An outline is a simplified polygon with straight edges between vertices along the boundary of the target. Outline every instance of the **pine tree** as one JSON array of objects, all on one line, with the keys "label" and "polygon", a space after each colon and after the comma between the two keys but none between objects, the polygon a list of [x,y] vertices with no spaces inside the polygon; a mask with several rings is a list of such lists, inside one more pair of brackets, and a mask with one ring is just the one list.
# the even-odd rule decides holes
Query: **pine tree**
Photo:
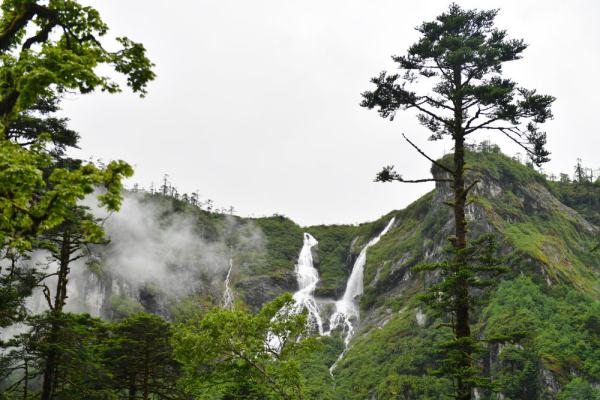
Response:
[{"label": "pine tree", "polygon": [[133,400],[139,398],[146,400],[152,398],[176,399],[177,395],[176,382],[180,374],[180,364],[173,359],[173,351],[170,343],[171,337],[171,329],[168,323],[158,316],[142,313],[130,317],[115,324],[112,329],[113,334],[106,352],[107,365],[112,375],[112,387],[118,391],[123,391],[127,393],[127,398]]},{"label": "pine tree", "polygon": [[56,344],[63,333],[59,331],[62,329],[63,311],[68,297],[67,288],[71,267],[73,262],[89,255],[89,245],[107,243],[101,225],[101,221],[93,216],[85,206],[75,206],[62,224],[44,235],[44,247],[51,252],[50,261],[57,264],[57,272],[50,274],[56,277],[56,283],[53,291],[45,282],[41,283],[49,309],[49,334],[47,338],[48,346],[48,351],[44,356],[44,369],[42,399],[52,399],[55,388],[56,375],[61,361],[60,349]]},{"label": "pine tree", "polygon": [[581,158],[577,158],[577,160],[576,164],[574,168],[574,180],[575,182],[580,184],[584,184],[588,183],[588,177],[585,171],[585,169],[582,165],[582,161]]},{"label": "pine tree", "polygon": [[[398,111],[415,110],[420,123],[430,131],[430,140],[439,140],[450,136],[454,146],[451,165],[434,160],[403,134],[408,143],[420,154],[429,160],[440,173],[438,177],[422,179],[405,179],[390,166],[384,167],[377,177],[377,181],[422,182],[437,182],[451,185],[453,196],[449,203],[453,210],[455,231],[450,241],[453,248],[451,260],[444,264],[445,277],[441,289],[445,291],[451,306],[445,310],[450,317],[450,326],[454,334],[454,341],[445,345],[447,354],[453,360],[455,371],[451,375],[455,384],[455,397],[460,400],[470,399],[477,382],[473,359],[474,348],[470,320],[473,304],[472,289],[474,269],[469,262],[470,248],[467,235],[466,207],[469,194],[478,181],[466,182],[465,171],[465,140],[474,134],[483,131],[502,134],[523,148],[536,166],[548,161],[549,152],[545,149],[546,133],[539,131],[539,125],[552,117],[550,107],[555,98],[520,87],[513,81],[502,76],[502,63],[519,59],[527,46],[523,40],[508,39],[506,31],[495,28],[494,21],[498,11],[465,10],[453,3],[447,12],[416,28],[422,37],[402,56],[392,56],[403,73],[388,75],[385,71],[371,80],[376,89],[363,93],[362,107],[377,108],[381,117],[393,119]],[[416,84],[421,79],[433,84],[432,93],[419,93]]]}]

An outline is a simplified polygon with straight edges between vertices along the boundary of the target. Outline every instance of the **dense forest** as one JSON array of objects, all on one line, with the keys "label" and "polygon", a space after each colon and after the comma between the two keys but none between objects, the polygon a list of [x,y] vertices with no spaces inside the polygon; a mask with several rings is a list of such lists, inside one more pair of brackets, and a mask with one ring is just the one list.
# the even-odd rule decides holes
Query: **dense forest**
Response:
[{"label": "dense forest", "polygon": [[[529,399],[600,400],[600,176],[578,159],[572,170],[556,176],[544,174],[541,166],[551,158],[542,125],[552,118],[553,97],[520,86],[503,75],[502,65],[520,59],[527,45],[494,25],[498,10],[468,10],[454,4],[436,18],[417,27],[419,38],[403,55],[392,57],[402,73],[380,73],[362,95],[362,106],[391,121],[400,112],[414,113],[431,141],[450,140],[454,150],[440,159],[429,156],[414,138],[402,134],[408,146],[432,165],[423,178],[406,178],[389,165],[376,175],[376,181],[404,184],[435,182],[435,188],[403,209],[391,211],[375,221],[352,225],[301,226],[285,216],[240,217],[233,207],[216,207],[213,201],[178,191],[165,175],[159,187],[125,189],[123,181],[134,173],[127,161],[93,162],[71,157],[86,133],[73,131],[60,109],[65,95],[130,90],[144,98],[155,67],[142,44],[125,37],[116,38],[117,49],[110,50],[105,36],[109,28],[95,9],[73,0],[2,0],[0,38],[0,399],[55,399],[317,399]],[[526,159],[507,156],[491,141],[476,142],[475,134],[481,132],[510,140],[526,153]]]}]

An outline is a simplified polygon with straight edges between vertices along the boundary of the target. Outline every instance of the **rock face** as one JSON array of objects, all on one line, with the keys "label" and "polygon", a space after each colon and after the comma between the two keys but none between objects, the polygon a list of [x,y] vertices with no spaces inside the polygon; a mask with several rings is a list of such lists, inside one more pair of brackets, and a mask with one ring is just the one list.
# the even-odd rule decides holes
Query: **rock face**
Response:
[{"label": "rock face", "polygon": [[297,288],[296,278],[294,272],[289,272],[277,277],[273,276],[260,276],[253,278],[246,279],[235,284],[235,289],[242,291],[244,301],[254,310],[258,310],[264,304],[272,300],[283,293],[290,292],[294,292]]}]

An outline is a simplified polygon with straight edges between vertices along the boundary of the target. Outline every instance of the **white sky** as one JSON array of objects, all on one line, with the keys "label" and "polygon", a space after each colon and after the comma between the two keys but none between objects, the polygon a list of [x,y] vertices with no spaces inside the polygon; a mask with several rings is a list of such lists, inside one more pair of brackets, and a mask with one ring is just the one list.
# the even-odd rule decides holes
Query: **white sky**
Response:
[{"label": "white sky", "polygon": [[[377,113],[359,107],[360,93],[372,87],[368,80],[382,70],[395,68],[389,55],[402,54],[419,37],[414,27],[446,10],[450,1],[350,0],[87,0],[98,9],[114,35],[125,35],[144,44],[156,68],[157,77],[144,100],[125,92],[117,95],[97,94],[67,98],[62,107],[82,136],[80,157],[128,160],[137,170],[130,184],[137,182],[147,187],[167,173],[182,193],[198,190],[203,199],[210,198],[219,206],[233,205],[241,215],[285,214],[303,225],[322,223],[352,223],[371,220],[391,210],[403,208],[433,187],[428,185],[384,184],[371,182],[382,165],[396,164],[406,178],[429,177],[429,163],[414,152],[400,137],[402,131],[436,157],[452,147],[449,142],[426,142],[427,131],[417,124],[413,114],[399,115],[393,123],[379,117]],[[556,1],[511,0],[505,1],[459,1],[464,8],[502,8],[496,24],[514,38],[524,38],[529,45],[522,60],[511,63],[504,70],[521,85],[556,96],[555,119],[546,125],[552,158],[545,170],[571,172],[577,156],[589,167],[599,168],[600,137],[595,120],[599,112],[600,12],[600,2],[592,0]],[[515,147],[502,145],[506,153],[515,154]]]}]

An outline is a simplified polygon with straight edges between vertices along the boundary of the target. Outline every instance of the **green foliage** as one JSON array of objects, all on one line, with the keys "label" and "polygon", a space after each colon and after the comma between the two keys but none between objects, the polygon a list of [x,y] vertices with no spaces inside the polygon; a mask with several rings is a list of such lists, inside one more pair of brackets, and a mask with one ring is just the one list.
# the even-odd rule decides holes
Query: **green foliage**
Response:
[{"label": "green foliage", "polygon": [[292,271],[303,243],[302,229],[296,224],[288,218],[281,216],[273,216],[266,218],[260,218],[255,220],[257,226],[261,228],[266,237],[266,243],[267,257],[264,264],[257,268],[261,268],[252,272],[256,273],[271,272],[275,270],[284,271]]},{"label": "green foliage", "polygon": [[423,400],[434,400],[440,398],[440,394],[447,391],[446,385],[437,378],[426,375],[421,376],[411,375],[398,375],[394,374],[386,378],[377,388],[377,394],[378,398],[383,399],[412,400],[416,399]]},{"label": "green foliage", "polygon": [[110,392],[109,383],[110,378],[102,362],[105,341],[109,334],[108,327],[101,320],[93,318],[86,314],[76,314],[64,313],[57,315],[47,313],[41,316],[33,318],[30,322],[34,336],[33,341],[40,373],[44,371],[48,356],[51,352],[56,354],[55,377],[53,392],[53,398],[57,399],[72,400],[84,398],[95,399],[106,399]]},{"label": "green foliage", "polygon": [[301,371],[307,399],[316,400],[328,400],[337,399],[337,391],[335,379],[331,376],[329,368],[335,363],[339,356],[344,350],[345,346],[342,336],[324,336],[319,338],[319,345],[304,354],[301,359]]},{"label": "green foliage", "polygon": [[[195,397],[217,399],[247,398],[252,399],[302,399],[304,391],[300,369],[300,357],[312,347],[313,340],[306,338],[306,315],[280,312],[292,306],[291,295],[285,295],[264,306],[256,316],[239,309],[228,310],[215,308],[207,313],[201,318],[176,327],[173,339],[176,359],[183,364],[184,375],[181,386],[185,393]],[[268,339],[273,335],[280,337],[280,346]]]},{"label": "green foliage", "polygon": [[126,392],[129,399],[140,396],[144,399],[153,398],[176,398],[178,394],[175,386],[180,373],[180,366],[173,358],[173,351],[171,347],[171,330],[170,325],[158,316],[140,313],[123,320],[112,327],[112,334],[106,345],[106,363],[111,375],[110,389],[120,392]]},{"label": "green foliage", "polygon": [[114,320],[118,320],[132,316],[139,313],[143,311],[143,307],[137,300],[133,299],[128,296],[124,295],[113,295],[109,300],[110,307],[112,312],[112,317]]},{"label": "green foliage", "polygon": [[[539,183],[547,187],[547,182],[544,176],[531,167],[526,166],[515,160],[505,155],[498,150],[494,150],[493,146],[483,141],[477,148],[467,151],[465,155],[468,170],[467,173],[473,179],[479,178],[492,179],[503,183],[503,188],[507,188],[517,193],[520,187],[525,183],[530,184],[535,183]],[[441,161],[449,162],[452,157],[446,156]]]},{"label": "green foliage", "polygon": [[[453,246],[449,246],[448,251],[454,253],[454,257],[447,261],[420,264],[413,270],[420,271],[439,271],[441,278],[438,283],[431,284],[425,293],[419,296],[434,311],[433,316],[444,320],[443,326],[451,328],[454,335],[451,339],[435,343],[436,350],[440,355],[438,362],[439,367],[432,372],[451,378],[455,382],[459,380],[469,383],[472,387],[487,388],[491,387],[489,380],[481,374],[475,366],[466,367],[464,360],[465,354],[476,354],[483,351],[480,340],[471,336],[461,337],[457,335],[457,310],[462,306],[467,307],[470,312],[475,311],[476,306],[484,302],[485,290],[494,286],[499,275],[507,271],[506,267],[502,266],[503,260],[498,257],[498,247],[496,239],[493,235],[485,235],[469,242],[466,248],[458,250]],[[462,291],[468,291],[466,296],[462,295]],[[472,293],[478,290],[477,297]]]},{"label": "green foliage", "polygon": [[27,147],[39,142],[43,138],[47,136],[46,149],[54,158],[59,159],[65,156],[66,149],[76,147],[80,137],[78,133],[68,128],[68,119],[54,116],[60,110],[59,105],[60,99],[56,94],[50,93],[50,94],[40,97],[36,103],[29,108],[20,112],[16,118],[9,126],[6,135],[8,140],[18,144],[23,147]]},{"label": "green foliage", "polygon": [[558,395],[557,400],[596,400],[600,398],[600,390],[594,387],[588,382],[580,378],[574,378],[569,384],[565,386],[564,390]]},{"label": "green foliage", "polygon": [[[538,397],[541,392],[541,385],[538,379],[538,375],[540,372],[539,360],[536,354],[529,349],[522,346],[508,343],[499,348],[500,353],[498,359],[499,367],[492,371],[496,377],[496,389],[501,390],[502,394],[511,399],[533,399]],[[521,325],[516,328],[522,328]]]},{"label": "green foliage", "polygon": [[[416,183],[432,181],[449,184],[452,196],[448,203],[454,211],[454,234],[450,239],[453,249],[451,260],[430,265],[430,270],[437,269],[442,271],[442,281],[432,289],[441,294],[442,311],[447,314],[455,337],[452,341],[441,343],[441,351],[445,353],[444,364],[440,370],[453,379],[455,386],[454,395],[459,400],[471,400],[473,388],[482,384],[478,379],[472,355],[476,350],[477,339],[471,335],[470,316],[473,306],[471,290],[480,284],[475,275],[467,253],[473,248],[468,245],[466,213],[469,193],[477,182],[465,184],[465,141],[468,135],[484,130],[503,134],[524,148],[536,166],[548,161],[549,152],[545,150],[546,134],[539,131],[538,125],[552,118],[551,105],[555,99],[551,96],[537,94],[535,90],[518,87],[516,83],[502,76],[503,63],[519,59],[526,46],[523,40],[508,40],[506,32],[495,27],[494,22],[498,10],[465,10],[453,2],[447,12],[417,27],[420,37],[403,56],[392,56],[402,72],[393,74],[382,72],[370,81],[376,86],[373,91],[364,92],[361,106],[378,110],[381,117],[392,120],[398,110],[414,109],[421,124],[431,132],[430,140],[439,140],[450,136],[455,147],[450,162],[433,160],[408,138],[404,137],[417,152],[432,162],[437,170],[432,179],[405,179],[391,166],[387,166],[376,176],[376,181],[387,182],[395,181]],[[429,93],[419,93],[422,87],[432,87]],[[429,85],[414,85],[422,79],[428,80]],[[435,295],[430,295],[428,299],[433,302]]]},{"label": "green foliage", "polygon": [[[66,127],[66,119],[51,117],[58,109],[58,101],[62,93],[75,90],[83,94],[99,89],[115,92],[121,89],[110,78],[98,75],[98,67],[105,65],[126,76],[128,85],[136,92],[144,94],[147,83],[154,78],[151,62],[146,58],[143,46],[126,38],[117,39],[121,48],[113,52],[106,50],[100,40],[108,29],[95,9],[80,5],[77,1],[67,0],[36,1],[5,0],[1,2],[0,35],[0,159],[0,249],[11,254],[29,251],[39,244],[40,236],[64,224],[73,225],[70,219],[79,202],[97,188],[103,191],[98,197],[99,205],[110,211],[118,210],[121,201],[122,179],[133,175],[132,167],[122,161],[115,161],[101,167],[64,158],[65,147],[76,147],[78,135]],[[6,272],[0,268],[0,298],[8,300],[0,305],[0,319],[3,326],[18,319],[23,297],[31,291],[22,279],[6,282]],[[102,228],[92,218],[83,218],[79,223],[80,232],[92,243],[102,236]],[[12,267],[9,275],[20,277]]]},{"label": "green foliage", "polygon": [[344,289],[346,281],[349,275],[349,254],[351,254],[351,248],[352,240],[356,237],[358,229],[356,226],[348,225],[321,225],[308,227],[306,231],[315,237],[318,241],[318,267],[320,278],[319,287],[317,291],[317,295],[327,297],[331,297],[335,298],[340,296]]},{"label": "green foliage", "polygon": [[562,203],[576,210],[587,219],[596,225],[600,225],[600,179],[594,183],[590,180],[574,181],[566,180],[564,181],[550,181],[549,183],[554,193]]},{"label": "green foliage", "polygon": [[99,75],[98,67],[104,65],[125,76],[128,84],[134,92],[145,93],[147,83],[154,78],[152,63],[146,58],[144,46],[124,37],[116,38],[121,47],[113,51],[105,50],[101,40],[109,29],[94,8],[80,5],[76,0],[53,0],[47,3],[39,1],[4,0],[1,5],[3,13],[0,23],[0,78],[4,84],[0,89],[0,131],[4,137],[10,124],[20,111],[28,109],[37,102],[40,97],[53,91],[59,93],[73,89],[85,94],[97,89],[113,93],[120,90],[119,85],[106,76]]},{"label": "green foliage", "polygon": [[[382,305],[382,301],[387,301],[390,306],[397,310],[401,301],[396,304],[390,304],[389,299],[379,296],[384,292],[397,284],[402,277],[421,255],[421,245],[424,239],[423,230],[427,229],[429,221],[421,220],[427,216],[432,195],[428,194],[403,210],[395,214],[396,222],[387,235],[383,236],[378,244],[370,248],[367,254],[364,276],[365,291],[361,301],[361,309],[366,310],[377,305]],[[384,224],[388,223],[393,215],[387,215],[378,221]]]},{"label": "green foliage", "polygon": [[429,398],[441,398],[451,388],[447,379],[436,377],[424,377],[434,366],[436,357],[431,348],[433,342],[449,338],[448,333],[429,327],[421,327],[416,324],[415,310],[407,307],[398,312],[387,316],[387,322],[381,327],[363,327],[369,334],[356,336],[352,346],[335,370],[336,398],[354,400],[369,398],[376,392],[378,400],[385,400],[422,397],[400,397],[407,392],[412,392],[416,396],[430,396]]},{"label": "green foliage", "polygon": [[502,338],[509,343],[500,353],[500,390],[504,393],[512,394],[522,393],[528,387],[538,392],[527,398],[538,398],[542,393],[543,387],[535,387],[531,384],[533,377],[540,376],[542,368],[556,375],[564,385],[568,382],[572,370],[576,370],[583,374],[582,378],[587,381],[598,381],[600,377],[600,369],[597,361],[600,357],[600,333],[596,325],[597,317],[600,313],[600,301],[571,288],[560,287],[543,290],[528,277],[519,277],[514,280],[502,282],[481,317],[485,322],[485,336],[491,338]]},{"label": "green foliage", "polygon": [[25,398],[25,390],[30,398],[40,398],[40,380],[51,352],[56,366],[52,398],[59,400],[94,399],[103,400],[119,398],[142,399],[177,399],[180,395],[175,386],[179,375],[179,364],[174,361],[170,340],[170,325],[159,317],[147,314],[138,314],[114,324],[110,324],[84,314],[61,313],[57,316],[49,313],[28,319],[27,329],[7,343],[9,349],[0,356],[0,386],[10,398]]},{"label": "green foliage", "polygon": [[[499,153],[469,152],[466,157],[469,163],[471,179],[479,179],[496,188],[497,193],[493,194],[486,192],[482,195],[477,192],[473,197],[473,202],[485,210],[490,225],[503,236],[514,251],[513,259],[520,259],[519,268],[532,269],[541,265],[545,273],[552,282],[565,282],[588,292],[600,292],[597,272],[589,266],[600,265],[600,254],[590,251],[597,243],[597,239],[590,225],[578,214],[566,207],[554,198],[556,182],[548,181],[542,175],[530,168]],[[523,258],[529,258],[535,262],[523,262]]]}]

